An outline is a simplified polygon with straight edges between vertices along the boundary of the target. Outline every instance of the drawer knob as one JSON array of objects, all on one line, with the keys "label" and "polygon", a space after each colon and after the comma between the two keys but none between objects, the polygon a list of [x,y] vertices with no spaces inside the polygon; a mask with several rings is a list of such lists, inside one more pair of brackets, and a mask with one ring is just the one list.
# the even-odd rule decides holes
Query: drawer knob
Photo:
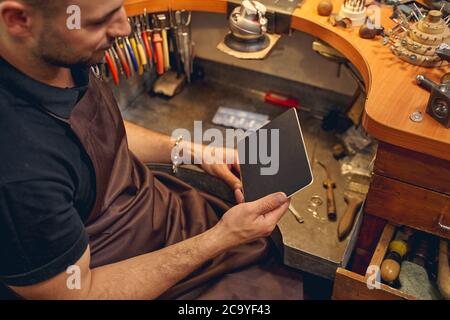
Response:
[{"label": "drawer knob", "polygon": [[444,231],[450,232],[450,226],[445,225],[443,222],[444,216],[444,214],[441,214],[439,219],[438,224],[439,228]]}]

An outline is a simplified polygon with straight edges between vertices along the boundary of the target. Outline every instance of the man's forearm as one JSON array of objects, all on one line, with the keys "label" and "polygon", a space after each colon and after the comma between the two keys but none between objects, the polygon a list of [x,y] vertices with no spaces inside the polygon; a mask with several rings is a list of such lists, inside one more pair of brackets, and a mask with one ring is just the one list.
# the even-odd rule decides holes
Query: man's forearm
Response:
[{"label": "man's forearm", "polygon": [[91,270],[90,290],[84,298],[91,299],[152,299],[156,298],[201,266],[206,261],[213,258],[231,247],[231,245],[222,239],[219,229],[215,227],[202,234],[190,239],[154,252],[125,260],[114,264],[108,265]]},{"label": "man's forearm", "polygon": [[288,209],[290,201],[284,193],[277,193],[265,197],[259,200],[235,206],[228,210],[214,227],[197,236],[153,252],[112,264],[90,269],[91,252],[89,246],[76,264],[52,278],[33,285],[21,287],[10,287],[18,294],[27,299],[153,299],[158,297],[210,260],[222,253],[244,243],[248,243],[264,237],[268,237],[273,231],[281,217]]},{"label": "man's forearm", "polygon": [[126,121],[124,121],[127,134],[127,137],[130,150],[144,163],[171,163],[171,152],[174,142],[170,137],[139,126]]}]

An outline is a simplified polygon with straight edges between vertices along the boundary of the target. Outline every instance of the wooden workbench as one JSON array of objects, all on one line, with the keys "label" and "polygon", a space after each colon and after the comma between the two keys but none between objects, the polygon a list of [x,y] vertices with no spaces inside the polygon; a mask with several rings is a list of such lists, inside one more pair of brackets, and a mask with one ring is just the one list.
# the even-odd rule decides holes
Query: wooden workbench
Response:
[{"label": "wooden workbench", "polygon": [[[358,35],[358,29],[345,30],[331,26],[327,21],[326,17],[319,16],[316,12],[317,0],[305,0],[301,7],[296,10],[292,21],[292,28],[315,36],[331,45],[347,57],[356,67],[363,76],[367,90],[367,98],[363,123],[366,130],[374,137],[384,142],[450,161],[450,130],[446,129],[426,114],[422,123],[412,122],[409,118],[410,114],[418,110],[425,114],[429,93],[418,87],[415,81],[416,74],[425,74],[436,82],[446,72],[450,72],[450,67],[430,69],[414,66],[402,61],[391,53],[388,46],[382,46],[379,39],[375,40],[361,39]],[[127,0],[125,7],[128,15],[141,14],[146,9],[153,12],[164,11],[169,8],[220,13],[226,14],[227,2],[222,0]],[[386,6],[382,11],[382,24],[387,29],[393,26],[393,22],[388,18],[392,9]],[[336,12],[342,0],[334,0]]]}]

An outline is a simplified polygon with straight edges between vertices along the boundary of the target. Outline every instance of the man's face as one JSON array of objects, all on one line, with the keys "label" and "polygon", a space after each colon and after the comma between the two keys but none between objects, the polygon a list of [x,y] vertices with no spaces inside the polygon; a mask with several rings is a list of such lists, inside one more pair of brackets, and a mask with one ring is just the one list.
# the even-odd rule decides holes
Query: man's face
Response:
[{"label": "man's face", "polygon": [[54,16],[41,16],[41,20],[37,29],[35,39],[31,52],[37,57],[52,65],[63,67],[69,67],[77,65],[91,65],[101,62],[104,56],[105,51],[110,48],[113,43],[115,37],[128,35],[131,32],[123,6],[123,0],[73,0],[66,2],[72,5],[76,5],[80,8],[81,28],[71,30],[68,26],[68,20],[73,21],[73,12],[67,13],[67,8],[62,6]]}]

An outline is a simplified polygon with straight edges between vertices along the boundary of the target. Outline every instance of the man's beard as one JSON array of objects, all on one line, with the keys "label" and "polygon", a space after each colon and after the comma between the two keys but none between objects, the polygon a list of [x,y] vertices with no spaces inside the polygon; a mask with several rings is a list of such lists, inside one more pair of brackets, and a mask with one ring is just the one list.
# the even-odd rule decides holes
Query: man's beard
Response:
[{"label": "man's beard", "polygon": [[59,67],[69,68],[80,67],[88,67],[102,62],[104,58],[104,53],[100,51],[92,54],[88,57],[83,57],[76,53],[73,50],[63,43],[57,35],[50,32],[44,32],[39,39],[36,49],[35,55],[48,64]]}]

